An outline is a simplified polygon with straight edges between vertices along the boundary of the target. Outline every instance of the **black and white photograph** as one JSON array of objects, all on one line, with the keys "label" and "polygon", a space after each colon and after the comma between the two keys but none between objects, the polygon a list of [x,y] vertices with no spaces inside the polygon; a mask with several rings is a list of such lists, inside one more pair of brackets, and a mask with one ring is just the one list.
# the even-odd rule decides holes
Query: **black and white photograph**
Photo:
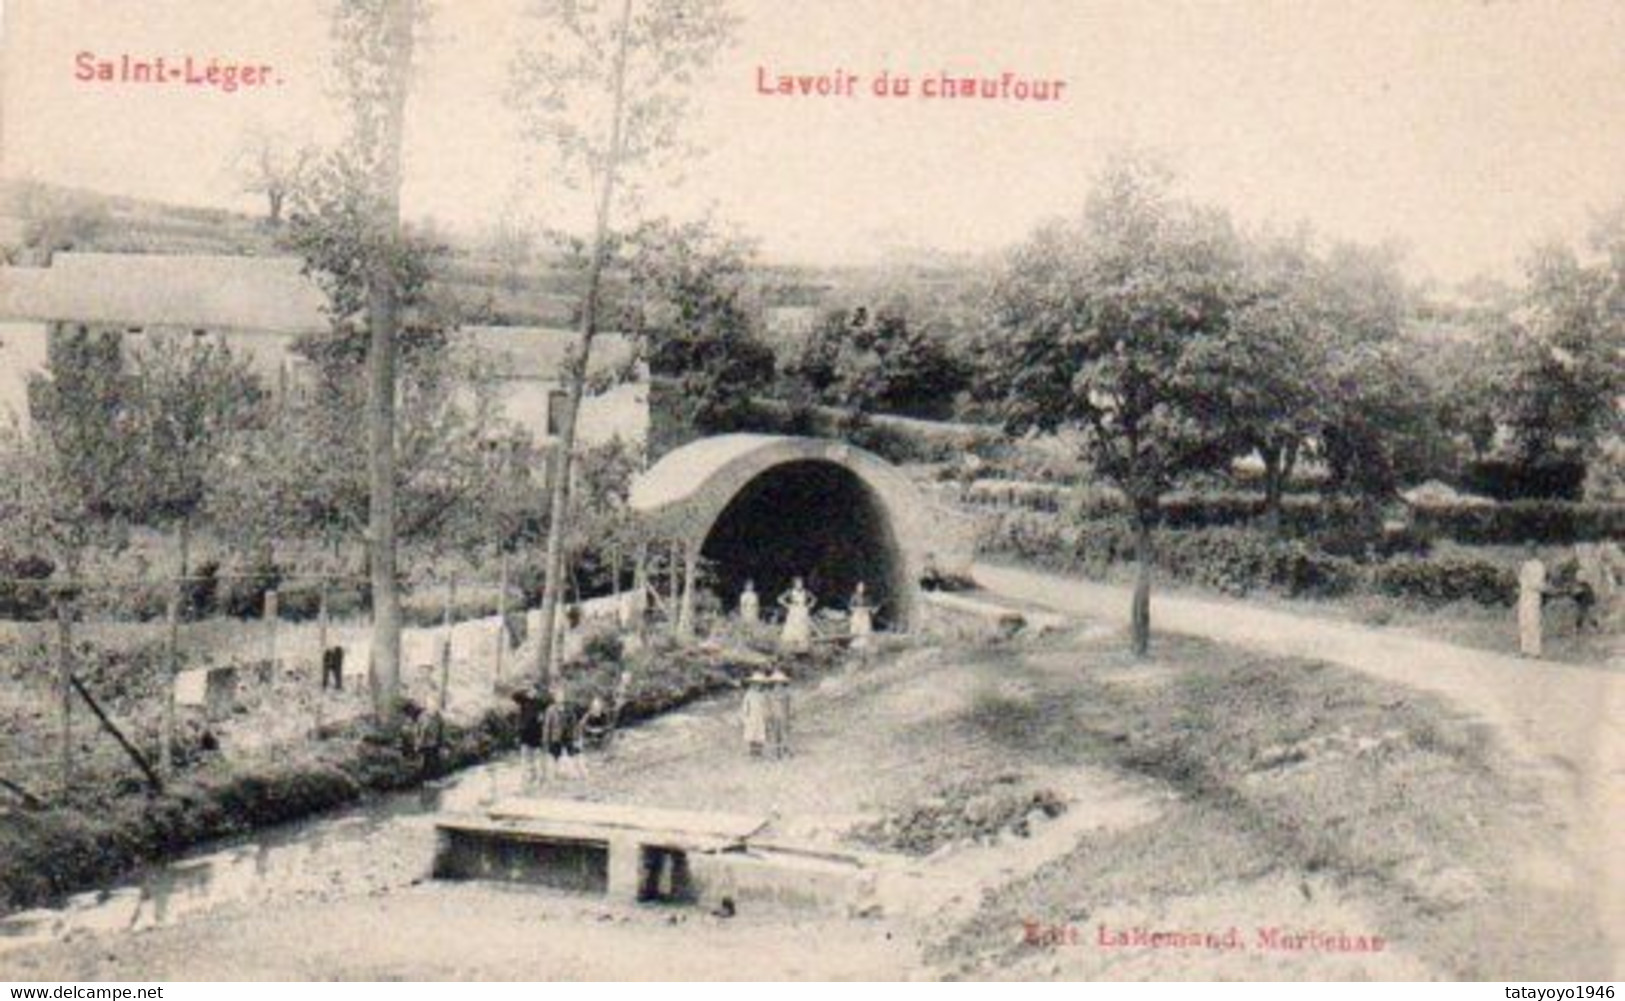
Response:
[{"label": "black and white photograph", "polygon": [[0,980],[20,984],[391,981],[1557,981],[1574,1001],[1611,998],[1625,960],[1625,6],[1612,0],[0,0]]}]

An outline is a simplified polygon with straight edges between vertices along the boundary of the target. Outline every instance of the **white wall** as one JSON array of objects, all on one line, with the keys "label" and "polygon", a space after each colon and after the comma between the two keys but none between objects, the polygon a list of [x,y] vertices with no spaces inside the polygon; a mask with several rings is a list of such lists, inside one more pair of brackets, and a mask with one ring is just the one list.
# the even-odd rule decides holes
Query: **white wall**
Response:
[{"label": "white wall", "polygon": [[0,421],[9,422],[14,418],[22,428],[28,427],[27,384],[31,375],[45,371],[48,344],[47,325],[41,322],[0,321]]}]

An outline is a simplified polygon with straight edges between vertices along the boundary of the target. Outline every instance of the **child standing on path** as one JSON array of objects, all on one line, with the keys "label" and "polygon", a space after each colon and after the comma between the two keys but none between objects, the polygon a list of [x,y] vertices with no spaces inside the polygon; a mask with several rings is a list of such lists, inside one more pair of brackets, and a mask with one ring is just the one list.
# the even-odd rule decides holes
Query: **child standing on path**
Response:
[{"label": "child standing on path", "polygon": [[782,669],[776,669],[768,679],[769,733],[772,757],[781,758],[789,755],[791,713],[789,679]]},{"label": "child standing on path", "polygon": [[770,708],[765,688],[767,678],[757,671],[747,679],[745,692],[741,705],[741,721],[743,741],[751,757],[762,757],[768,738]]}]

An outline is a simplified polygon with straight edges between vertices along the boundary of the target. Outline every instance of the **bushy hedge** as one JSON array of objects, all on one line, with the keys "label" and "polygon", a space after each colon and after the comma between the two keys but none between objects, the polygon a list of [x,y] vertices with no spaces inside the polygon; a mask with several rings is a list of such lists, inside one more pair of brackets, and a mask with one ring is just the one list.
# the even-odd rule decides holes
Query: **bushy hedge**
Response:
[{"label": "bushy hedge", "polygon": [[1449,538],[1466,545],[1513,545],[1528,542],[1551,545],[1570,545],[1575,543],[1625,538],[1625,503],[1578,503],[1559,501],[1517,501],[1503,504],[1452,504],[1417,507],[1413,519],[1419,530],[1438,538]]},{"label": "bushy hedge", "polygon": [[[1430,603],[1468,601],[1488,605],[1507,605],[1516,598],[1516,581],[1510,570],[1488,561],[1457,558],[1436,559],[1403,554],[1371,563],[1317,549],[1302,540],[1277,538],[1257,530],[1223,527],[1157,531],[1154,541],[1155,567],[1173,579],[1239,594],[1269,588],[1296,597],[1331,597],[1366,591]],[[980,553],[1009,557],[1050,569],[1101,577],[1114,565],[1132,563],[1136,557],[1133,530],[1125,520],[1076,521],[1060,516],[1010,511],[985,520],[978,542]]]},{"label": "bushy hedge", "polygon": [[41,620],[49,614],[52,602],[49,587],[32,582],[46,580],[54,573],[55,565],[48,559],[35,555],[15,555],[0,551],[0,619],[32,621]]},{"label": "bushy hedge", "polygon": [[1373,587],[1379,593],[1436,604],[1458,601],[1469,601],[1490,606],[1509,606],[1515,602],[1518,590],[1516,576],[1511,569],[1480,560],[1456,558],[1421,559],[1401,557],[1375,565],[1371,570]]},{"label": "bushy hedge", "polygon": [[[1450,504],[1415,507],[1410,531],[1383,535],[1374,531],[1370,511],[1359,499],[1300,494],[1282,498],[1281,529],[1285,536],[1316,539],[1319,548],[1340,555],[1356,556],[1372,545],[1382,557],[1401,551],[1424,556],[1432,540],[1449,539],[1464,545],[1512,545],[1530,542],[1551,546],[1625,538],[1625,504],[1554,501],[1521,501],[1499,504]],[[1072,486],[1050,483],[979,479],[964,490],[963,499],[978,506],[1044,512],[1064,512],[1075,520],[1118,519],[1128,511],[1121,492],[1099,483]],[[1205,490],[1174,492],[1161,501],[1162,527],[1176,531],[1256,525],[1264,516],[1264,500],[1259,494],[1242,491]]]}]

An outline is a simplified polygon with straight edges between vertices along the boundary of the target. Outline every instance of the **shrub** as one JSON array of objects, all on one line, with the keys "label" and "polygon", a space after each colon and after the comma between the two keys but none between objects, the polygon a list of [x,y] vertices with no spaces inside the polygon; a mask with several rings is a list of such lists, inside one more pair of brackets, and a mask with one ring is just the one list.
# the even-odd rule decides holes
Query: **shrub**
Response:
[{"label": "shrub", "polygon": [[1401,557],[1380,565],[1374,569],[1374,586],[1379,593],[1436,604],[1458,601],[1471,601],[1486,605],[1509,606],[1515,602],[1518,590],[1516,577],[1512,570],[1485,561],[1459,558],[1423,559]]},{"label": "shrub", "polygon": [[[1297,597],[1332,597],[1352,593],[1368,585],[1370,572],[1353,558],[1324,552],[1302,540],[1283,540],[1255,530],[1236,528],[1211,528],[1158,532],[1153,544],[1156,569],[1172,578],[1236,594],[1269,588]],[[1008,556],[1050,569],[1103,578],[1113,565],[1132,563],[1136,559],[1133,529],[1123,519],[1074,522],[1062,517],[1025,512],[1010,512],[984,521],[978,540],[978,551]],[[1388,592],[1408,596],[1453,595],[1442,600],[1502,601],[1503,572],[1489,563],[1457,560],[1447,572],[1448,584],[1390,582]],[[1429,565],[1425,560],[1408,558],[1410,563]]]},{"label": "shrub", "polygon": [[[311,577],[286,581],[279,590],[279,617],[286,621],[309,621],[319,617],[321,582]],[[329,616],[336,618],[362,614],[367,609],[367,588],[363,582],[348,581],[331,581],[327,584]]]},{"label": "shrub", "polygon": [[208,560],[199,565],[189,573],[182,589],[183,600],[182,617],[195,620],[215,614],[219,587],[220,563],[216,560]]},{"label": "shrub", "polygon": [[[269,591],[278,589],[282,582],[282,570],[273,563],[261,561],[225,582],[219,601],[220,611],[227,616],[243,619],[261,617],[264,613],[265,596]],[[281,597],[279,593],[279,616],[281,613]]]},{"label": "shrub", "polygon": [[623,661],[625,652],[624,641],[618,630],[611,628],[594,630],[583,639],[582,654],[584,658],[596,664],[609,664],[618,665]]},{"label": "shrub", "polygon": [[0,618],[13,620],[38,621],[48,616],[51,608],[51,593],[47,586],[30,582],[47,580],[55,570],[54,562],[33,554],[15,557],[10,554],[0,554],[0,598]]},{"label": "shrub", "polygon": [[[413,627],[435,627],[442,624],[446,613],[445,590],[440,587],[432,587],[411,592],[402,598],[402,625]],[[451,608],[451,617],[454,622],[494,616],[498,613],[499,597],[492,589],[482,588],[478,590],[460,590]]]},{"label": "shrub", "polygon": [[1462,486],[1470,492],[1504,501],[1547,499],[1576,501],[1581,497],[1586,474],[1586,463],[1576,460],[1547,462],[1539,464],[1528,464],[1514,461],[1490,459],[1469,463],[1463,472]]},{"label": "shrub", "polygon": [[1414,511],[1414,523],[1423,532],[1469,545],[1511,545],[1529,542],[1551,545],[1571,545],[1578,542],[1599,541],[1625,536],[1625,503],[1576,503],[1560,501],[1518,501],[1504,504],[1449,504],[1418,507]]}]

